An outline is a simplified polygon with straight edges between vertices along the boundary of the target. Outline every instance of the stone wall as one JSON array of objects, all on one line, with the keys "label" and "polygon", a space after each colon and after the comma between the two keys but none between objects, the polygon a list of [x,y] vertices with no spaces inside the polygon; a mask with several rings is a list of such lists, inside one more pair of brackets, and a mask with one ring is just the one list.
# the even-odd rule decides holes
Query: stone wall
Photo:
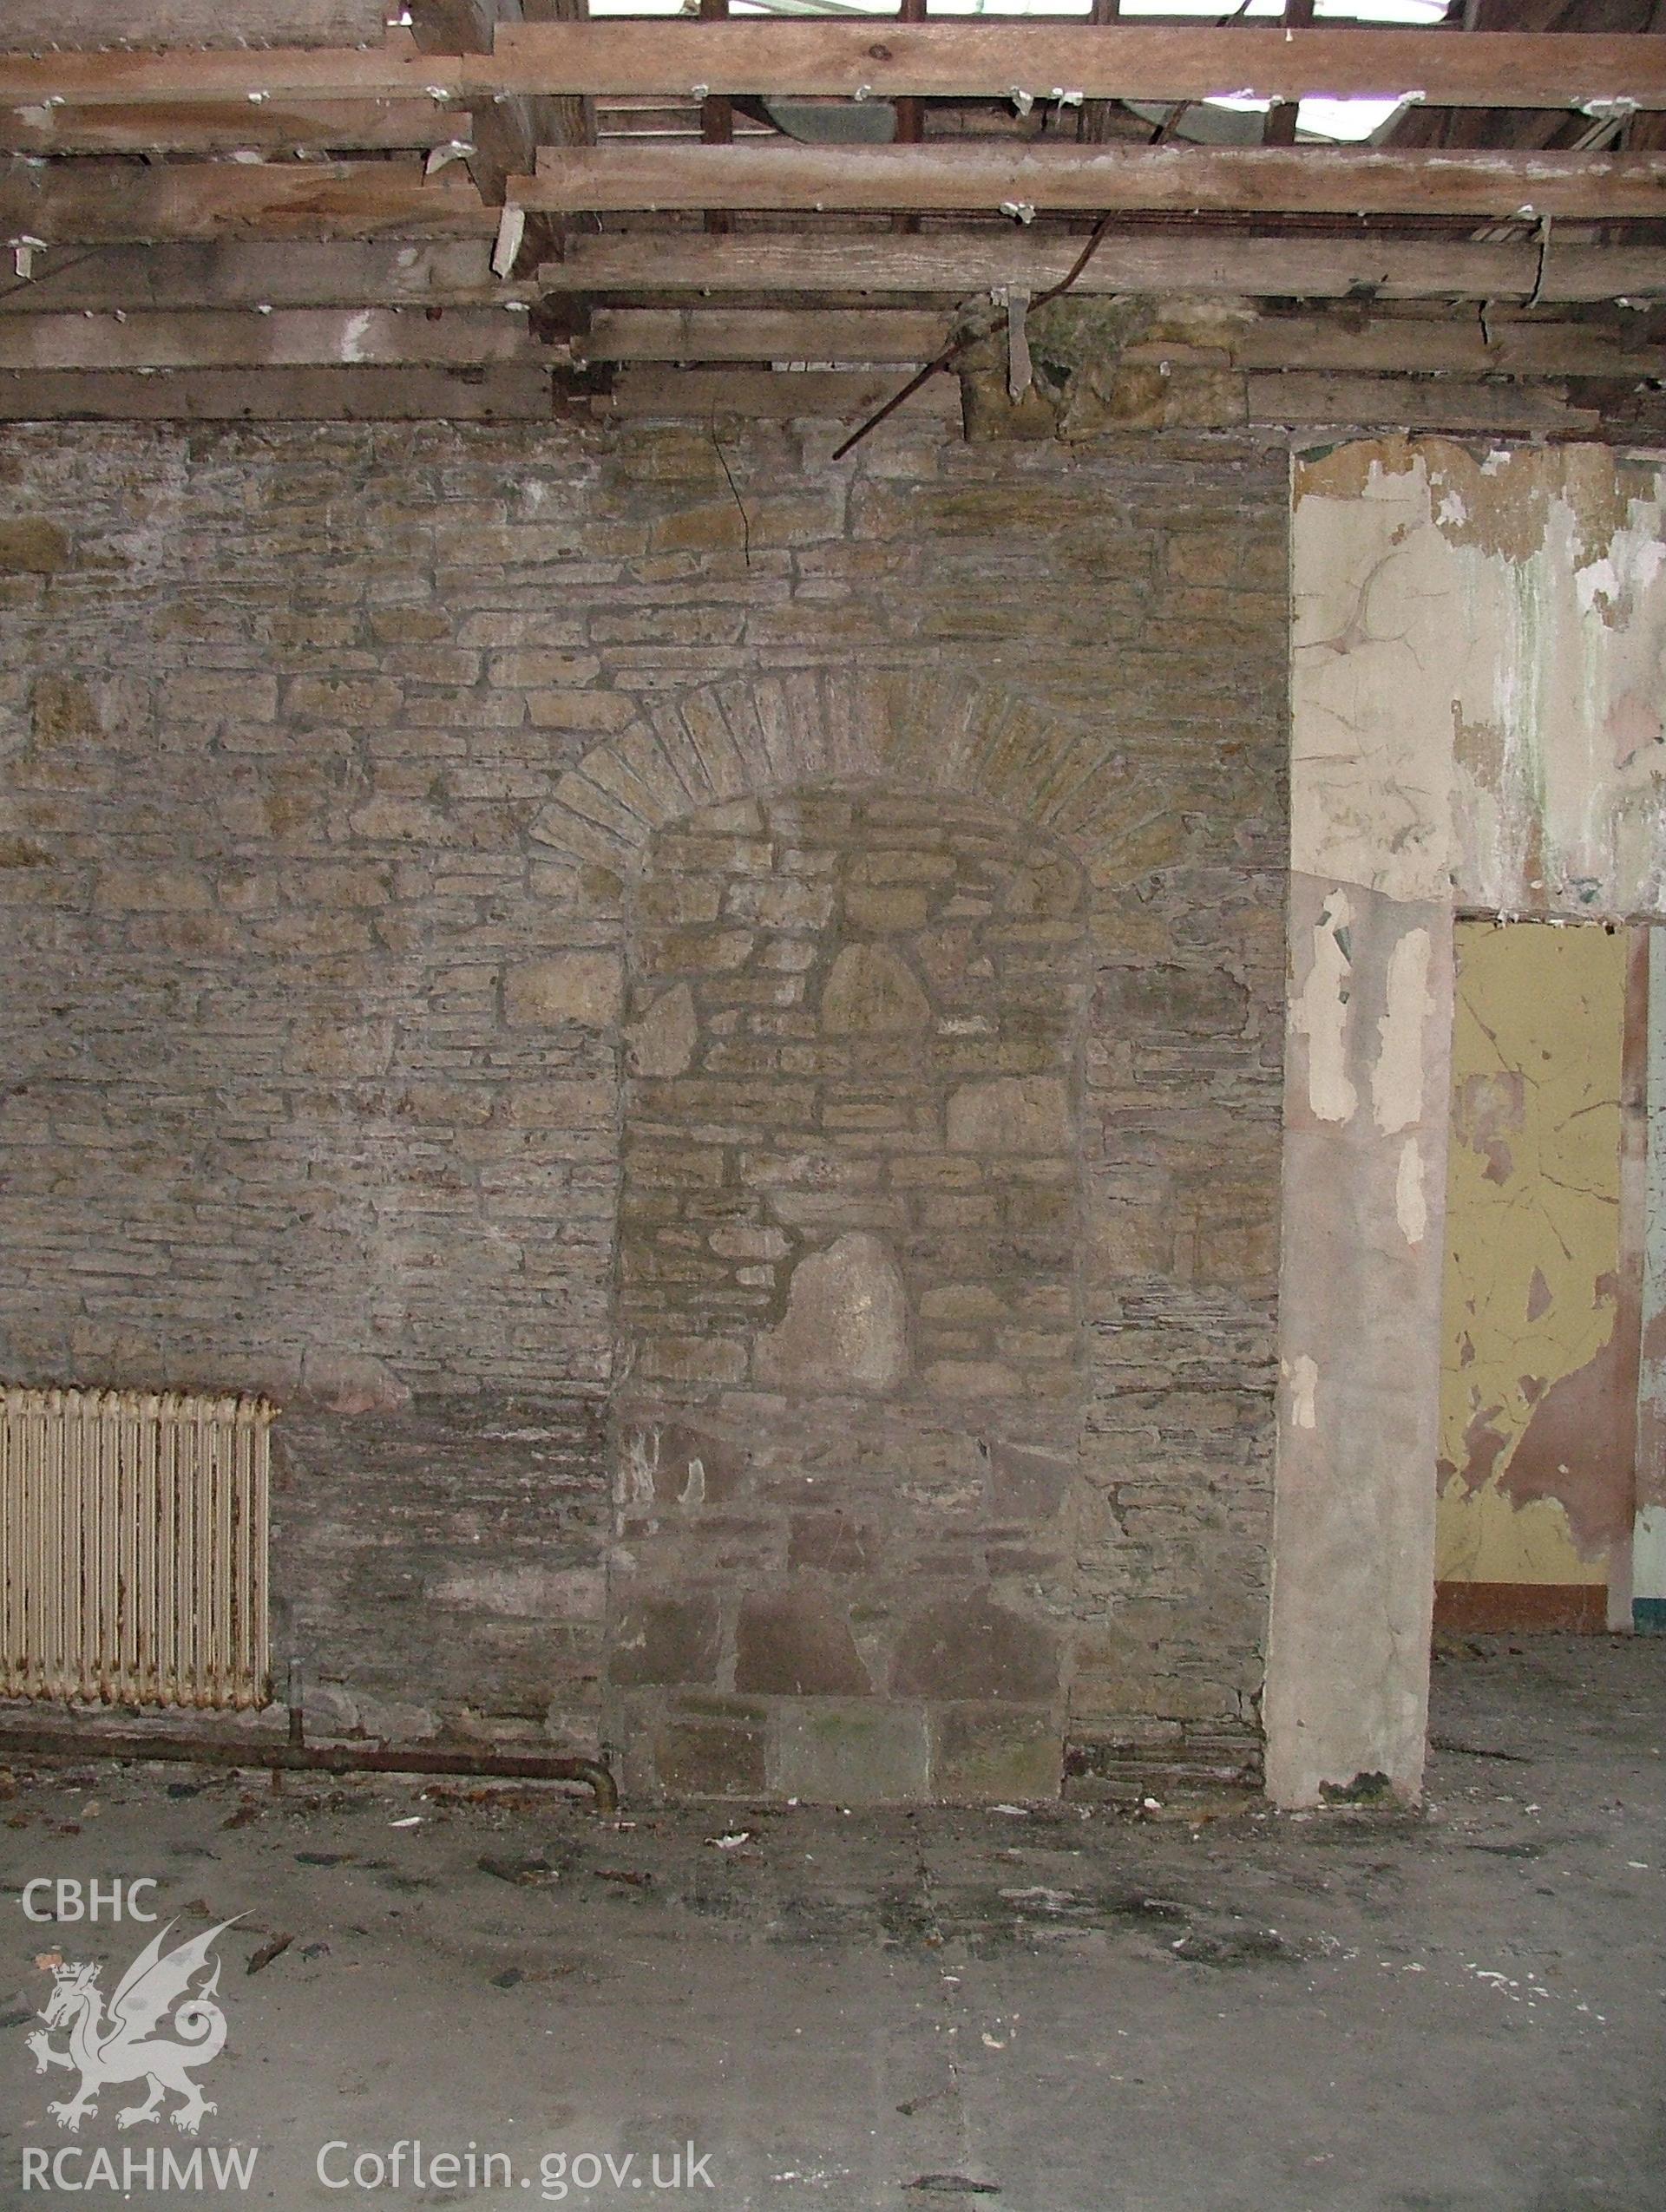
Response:
[{"label": "stone wall", "polygon": [[631,906],[632,1023],[620,1224],[620,1319],[626,1338],[613,1731],[655,1780],[846,1796],[1057,1791],[1065,1732],[1065,1644],[1073,1593],[1072,1515],[1086,1402],[1079,1057],[1085,945],[1081,870],[1049,840],[954,798],[833,783],[709,808],[657,835]]},{"label": "stone wall", "polygon": [[[1226,440],[1134,442],[1085,453],[965,447],[902,422],[832,466],[836,425],[494,428],[23,429],[0,455],[1,880],[13,951],[5,1011],[3,1370],[18,1379],[266,1388],[279,1397],[279,1638],[308,1665],[321,1719],[403,1734],[434,1726],[593,1742],[602,1720],[662,1729],[684,1700],[660,1780],[834,1787],[853,1738],[809,1750],[817,1718],[887,1713],[903,1788],[1007,1785],[981,1726],[1001,1707],[1007,1751],[1033,1778],[1069,1729],[1078,1768],[1254,1731],[1265,1607],[1282,981],[1285,461]],[[885,1284],[896,1316],[849,1401],[849,1495],[810,1501],[821,1413],[803,1367],[817,1266]],[[893,1627],[856,1617],[876,1586],[928,1561],[1025,1656],[958,1701]],[[707,1220],[694,1166],[653,1182],[655,1155],[701,1153],[712,1129],[732,1199],[746,1155],[823,1150],[874,1167],[875,1221],[813,1173]],[[653,1679],[633,1607],[688,1541],[733,1544],[721,1604],[671,1624],[698,1663]],[[834,1632],[805,1678],[803,1594],[843,1606],[859,1673]],[[837,1030],[840,1003],[907,1012],[912,1029]],[[931,855],[930,874],[886,878],[882,850]],[[692,1462],[701,1463],[708,1525],[691,1536]]]}]

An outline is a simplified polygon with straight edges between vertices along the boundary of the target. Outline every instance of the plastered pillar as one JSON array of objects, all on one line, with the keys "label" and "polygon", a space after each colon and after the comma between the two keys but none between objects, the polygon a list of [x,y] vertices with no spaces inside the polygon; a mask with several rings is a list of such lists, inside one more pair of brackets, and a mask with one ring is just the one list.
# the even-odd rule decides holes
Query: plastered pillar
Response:
[{"label": "plastered pillar", "polygon": [[1269,1790],[1279,1803],[1302,1805],[1382,1779],[1404,1797],[1418,1790],[1426,1731],[1441,1341],[1440,1325],[1453,977],[1451,909],[1299,874],[1291,889],[1292,1018],[1288,1046],[1280,1308],[1281,1384],[1270,1652],[1265,1707]]},{"label": "plastered pillar", "polygon": [[1666,749],[1659,671],[1666,662],[1666,491],[1661,464],[1596,447],[1479,450],[1436,439],[1358,441],[1295,463],[1292,490],[1292,869],[1275,1552],[1264,1713],[1269,1792],[1283,1805],[1309,1805],[1381,1782],[1407,1802],[1421,1789],[1432,1600],[1454,908],[1586,923],[1658,916],[1666,904]]}]

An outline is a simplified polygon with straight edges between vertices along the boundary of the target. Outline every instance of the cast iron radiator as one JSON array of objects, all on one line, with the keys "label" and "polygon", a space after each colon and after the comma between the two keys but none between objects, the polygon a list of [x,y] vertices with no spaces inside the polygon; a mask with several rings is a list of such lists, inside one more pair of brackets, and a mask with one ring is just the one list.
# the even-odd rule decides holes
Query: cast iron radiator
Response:
[{"label": "cast iron radiator", "polygon": [[265,1399],[122,1391],[0,1388],[0,1695],[198,1707],[254,1707],[270,1700],[267,1588],[269,1430],[276,1409]]}]

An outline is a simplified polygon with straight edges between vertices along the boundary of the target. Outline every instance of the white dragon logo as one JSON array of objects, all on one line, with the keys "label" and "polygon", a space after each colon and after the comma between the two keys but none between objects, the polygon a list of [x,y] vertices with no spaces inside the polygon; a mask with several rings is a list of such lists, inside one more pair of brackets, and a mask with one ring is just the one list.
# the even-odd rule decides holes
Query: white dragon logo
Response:
[{"label": "white dragon logo", "polygon": [[[82,2117],[96,2116],[95,2095],[107,2084],[145,2080],[148,2098],[118,2112],[118,2125],[123,2129],[159,2117],[167,2091],[183,2100],[169,2116],[176,2127],[194,2136],[205,2115],[216,2110],[189,2075],[217,2057],[226,2040],[226,2023],[215,1999],[220,1964],[215,1960],[212,1976],[194,1996],[185,1996],[193,1978],[207,1965],[212,1947],[231,1920],[162,1953],[161,1946],[174,1922],[166,1925],[130,1964],[111,1997],[107,2017],[95,1963],[55,1966],[55,1986],[41,2016],[48,2030],[69,2024],[68,2052],[54,2050],[47,2032],[36,2029],[25,2039],[42,2075],[52,2065],[81,2071],[81,2084],[73,2097],[48,2105],[61,2125],[76,2133]],[[171,2012],[175,2041],[152,2033]]]}]

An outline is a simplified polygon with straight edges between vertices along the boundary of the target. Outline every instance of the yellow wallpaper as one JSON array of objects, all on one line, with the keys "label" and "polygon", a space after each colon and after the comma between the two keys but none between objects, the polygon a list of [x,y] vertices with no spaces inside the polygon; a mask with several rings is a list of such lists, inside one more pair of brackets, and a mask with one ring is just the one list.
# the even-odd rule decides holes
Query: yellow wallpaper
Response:
[{"label": "yellow wallpaper", "polygon": [[1603,1584],[1608,1578],[1607,1544],[1592,1541],[1591,1495],[1630,1482],[1630,1468],[1618,1469],[1602,1397],[1614,1345],[1620,1265],[1620,1095],[1625,990],[1626,938],[1599,927],[1459,922],[1447,1223],[1436,1577],[1447,1580]]}]

